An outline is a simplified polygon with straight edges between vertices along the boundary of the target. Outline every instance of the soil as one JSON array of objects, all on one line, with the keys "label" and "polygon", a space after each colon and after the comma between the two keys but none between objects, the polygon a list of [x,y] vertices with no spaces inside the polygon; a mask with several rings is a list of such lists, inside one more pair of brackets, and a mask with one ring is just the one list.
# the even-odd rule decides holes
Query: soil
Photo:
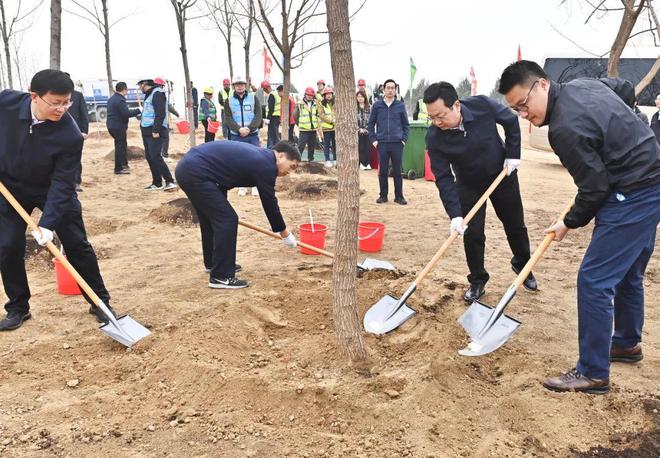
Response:
[{"label": "soil", "polygon": [[[137,146],[130,145],[127,149],[127,160],[132,161],[145,160],[145,153],[144,148]],[[113,147],[105,157],[105,159],[114,162],[115,158],[115,150]]]},{"label": "soil", "polygon": [[[131,163],[131,175],[114,175],[105,155],[112,147],[112,139],[89,138],[84,153],[82,204],[87,227],[115,308],[149,327],[153,333],[129,351],[99,331],[81,296],[58,296],[53,273],[28,259],[32,319],[18,330],[0,334],[0,457],[104,456],[143,457],[220,456],[243,457],[486,457],[659,456],[660,405],[660,256],[651,260],[646,281],[645,359],[637,365],[613,364],[610,394],[603,396],[550,393],[541,387],[542,379],[573,367],[577,353],[576,272],[590,237],[590,226],[570,232],[566,240],[552,246],[535,270],[541,288],[538,293],[519,292],[506,312],[523,322],[520,331],[497,352],[472,360],[456,354],[469,340],[456,321],[465,309],[466,268],[462,245],[456,242],[407,303],[419,313],[397,330],[385,336],[364,335],[369,358],[366,364],[351,366],[338,349],[333,325],[331,260],[321,256],[305,256],[268,237],[239,227],[237,260],[244,269],[238,276],[252,282],[248,289],[229,291],[210,290],[202,261],[199,227],[192,225],[182,192],[144,192],[151,178],[145,161]],[[400,297],[448,235],[449,225],[433,182],[404,180],[404,191],[410,205],[376,204],[378,181],[375,171],[361,171],[360,218],[386,224],[384,250],[367,255],[392,262],[400,273],[367,272],[358,279],[359,316],[386,294]],[[519,177],[532,247],[540,244],[546,228],[576,192],[572,180],[552,154],[525,149]],[[279,181],[281,212],[295,233],[313,208],[315,221],[329,226],[326,249],[335,251],[336,187],[317,174],[298,173]],[[489,205],[487,217],[487,266],[491,275],[484,302],[496,303],[513,279],[508,245],[500,224]],[[234,189],[228,196],[240,217],[260,226],[269,227],[258,197],[238,197]],[[187,136],[172,134],[170,154],[184,154]],[[295,193],[300,185],[322,188],[321,197]],[[142,145],[137,126],[132,120],[129,144]],[[171,211],[181,214],[164,224],[159,216]]]}]

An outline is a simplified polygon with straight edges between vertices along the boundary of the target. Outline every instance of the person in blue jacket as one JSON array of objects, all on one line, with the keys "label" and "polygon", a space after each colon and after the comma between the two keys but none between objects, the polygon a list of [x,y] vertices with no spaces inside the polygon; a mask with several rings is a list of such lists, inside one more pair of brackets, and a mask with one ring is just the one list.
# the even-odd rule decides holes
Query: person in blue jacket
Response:
[{"label": "person in blue jacket", "polygon": [[115,86],[115,93],[108,99],[107,106],[107,119],[106,123],[108,131],[114,140],[115,152],[115,160],[114,173],[118,175],[129,174],[127,155],[127,134],[129,118],[138,116],[142,111],[139,109],[129,110],[126,100],[126,96],[128,91],[126,82],[118,82]]},{"label": "person in blue jacket", "polygon": [[407,140],[409,131],[409,122],[404,102],[395,98],[397,85],[393,79],[387,79],[384,84],[384,96],[373,104],[368,124],[369,138],[373,145],[378,148],[379,162],[379,182],[380,194],[376,202],[380,204],[388,202],[388,174],[390,160],[392,165],[392,173],[395,191],[395,202],[401,205],[408,204],[403,194],[402,166],[403,156],[403,148]]},{"label": "person in blue jacket", "polygon": [[[35,74],[30,83],[30,93],[7,90],[0,92],[0,180],[29,214],[37,207],[43,211],[38,225],[41,233],[35,231],[31,234],[42,247],[52,240],[56,231],[70,262],[106,305],[111,300],[100,273],[96,255],[87,238],[80,203],[75,192],[76,180],[83,144],[83,136],[67,110],[70,106],[74,86],[69,76],[59,70],[44,70]],[[0,271],[5,292],[9,300],[5,306],[8,315],[0,322],[0,330],[11,330],[20,327],[24,321],[30,319],[30,292],[25,269],[26,223],[0,194]],[[107,321],[104,315],[84,292],[84,297],[91,305],[89,312],[100,322]]]},{"label": "person in blue jacket", "polygon": [[271,149],[262,148],[245,142],[228,141],[206,143],[193,148],[186,154],[176,167],[175,174],[177,181],[188,197],[197,213],[200,224],[205,271],[210,274],[209,287],[221,289],[235,289],[247,287],[249,283],[234,276],[241,268],[236,262],[236,249],[238,217],[227,198],[228,191],[235,187],[256,187],[265,213],[274,232],[279,232],[285,245],[295,247],[297,242],[293,234],[288,231],[280,211],[275,192],[276,177],[284,176],[296,169],[301,159],[300,154],[296,146],[286,141],[280,141]]}]

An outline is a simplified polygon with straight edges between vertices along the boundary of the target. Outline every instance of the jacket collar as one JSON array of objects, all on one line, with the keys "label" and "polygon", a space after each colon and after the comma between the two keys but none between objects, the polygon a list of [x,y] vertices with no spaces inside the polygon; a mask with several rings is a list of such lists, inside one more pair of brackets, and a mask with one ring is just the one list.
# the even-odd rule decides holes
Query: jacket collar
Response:
[{"label": "jacket collar", "polygon": [[460,109],[461,114],[463,123],[470,122],[474,120],[474,116],[464,103],[461,100]]},{"label": "jacket collar", "polygon": [[559,96],[561,89],[561,85],[554,82],[555,81],[550,81],[550,86],[548,94],[548,99],[546,111],[546,116],[541,126],[545,126],[545,125],[549,124],[551,117],[556,101]]},{"label": "jacket collar", "polygon": [[21,104],[19,108],[19,119],[24,120],[32,120],[33,118],[32,114],[31,105],[32,100],[30,96],[28,95],[25,99]]}]

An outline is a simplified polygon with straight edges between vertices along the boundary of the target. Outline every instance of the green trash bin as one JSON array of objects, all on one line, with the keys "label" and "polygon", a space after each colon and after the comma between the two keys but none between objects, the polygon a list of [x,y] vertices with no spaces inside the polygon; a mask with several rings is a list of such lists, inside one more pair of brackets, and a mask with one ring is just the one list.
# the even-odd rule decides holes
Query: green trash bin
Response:
[{"label": "green trash bin", "polygon": [[425,121],[412,121],[410,124],[410,129],[407,142],[404,147],[402,166],[402,170],[403,176],[412,179],[423,177],[425,169],[425,156],[426,146],[425,139],[429,124]]}]

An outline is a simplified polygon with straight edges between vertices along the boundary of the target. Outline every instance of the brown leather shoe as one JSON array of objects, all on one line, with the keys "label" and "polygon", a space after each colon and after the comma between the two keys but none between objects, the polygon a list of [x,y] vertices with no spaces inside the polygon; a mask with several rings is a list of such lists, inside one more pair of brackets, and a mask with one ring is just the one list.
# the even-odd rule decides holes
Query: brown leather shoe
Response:
[{"label": "brown leather shoe", "polygon": [[643,354],[642,350],[641,343],[637,343],[634,347],[625,348],[619,347],[612,344],[611,348],[610,357],[610,361],[614,362],[618,362],[633,363],[641,361],[643,358]]},{"label": "brown leather shoe", "polygon": [[610,390],[609,379],[591,379],[578,372],[574,367],[572,370],[560,376],[546,379],[543,383],[544,387],[550,390],[560,392],[566,392],[570,391],[577,392],[583,392],[591,394],[605,394]]}]

